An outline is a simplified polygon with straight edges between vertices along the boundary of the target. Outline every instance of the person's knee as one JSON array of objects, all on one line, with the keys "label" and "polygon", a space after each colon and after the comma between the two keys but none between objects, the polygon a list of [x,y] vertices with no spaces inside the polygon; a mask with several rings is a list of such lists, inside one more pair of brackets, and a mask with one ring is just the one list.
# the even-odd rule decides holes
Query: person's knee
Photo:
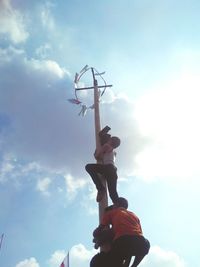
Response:
[{"label": "person's knee", "polygon": [[85,170],[88,172],[90,172],[92,168],[92,165],[90,164],[88,164],[85,166]]},{"label": "person's knee", "polygon": [[150,243],[146,238],[145,241],[142,246],[142,247],[139,248],[138,254],[144,257],[149,253],[150,247]]},{"label": "person's knee", "polygon": [[144,252],[146,256],[149,252],[150,248],[150,244],[149,240],[146,239],[145,242],[146,240],[145,244],[146,242]]}]

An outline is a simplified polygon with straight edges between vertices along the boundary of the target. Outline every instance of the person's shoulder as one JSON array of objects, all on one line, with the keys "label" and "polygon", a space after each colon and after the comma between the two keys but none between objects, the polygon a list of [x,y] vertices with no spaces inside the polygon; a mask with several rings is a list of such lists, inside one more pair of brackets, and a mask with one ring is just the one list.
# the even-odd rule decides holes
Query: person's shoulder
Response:
[{"label": "person's shoulder", "polygon": [[132,211],[130,211],[128,210],[129,215],[133,217],[134,217],[134,218],[139,220],[138,216]]},{"label": "person's shoulder", "polygon": [[109,206],[106,210],[105,208],[104,217],[108,217],[106,218],[114,216],[118,211],[118,208],[117,208],[112,205],[112,207],[111,205],[109,209]]},{"label": "person's shoulder", "polygon": [[112,214],[118,214],[123,212],[122,208],[120,207],[115,207],[109,212],[112,212]]}]

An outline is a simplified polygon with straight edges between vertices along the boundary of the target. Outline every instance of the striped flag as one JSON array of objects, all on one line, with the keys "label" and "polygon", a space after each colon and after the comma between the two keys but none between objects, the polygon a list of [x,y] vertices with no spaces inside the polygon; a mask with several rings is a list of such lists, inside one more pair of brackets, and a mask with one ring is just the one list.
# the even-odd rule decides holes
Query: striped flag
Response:
[{"label": "striped flag", "polygon": [[60,266],[61,267],[69,267],[69,251],[67,255],[68,256],[66,256]]}]

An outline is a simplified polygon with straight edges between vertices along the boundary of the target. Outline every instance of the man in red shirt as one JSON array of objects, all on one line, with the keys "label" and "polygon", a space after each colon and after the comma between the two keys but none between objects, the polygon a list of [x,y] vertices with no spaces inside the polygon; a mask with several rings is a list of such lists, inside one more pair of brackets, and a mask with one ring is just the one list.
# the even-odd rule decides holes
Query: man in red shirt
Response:
[{"label": "man in red shirt", "polygon": [[112,227],[114,234],[113,242],[111,248],[109,252],[109,265],[116,267],[121,267],[125,260],[129,259],[133,256],[135,256],[134,263],[133,261],[132,267],[136,267],[148,253],[150,248],[150,244],[148,240],[143,236],[142,230],[139,218],[132,212],[127,210],[128,206],[128,202],[125,198],[119,197],[117,202],[112,206],[112,208],[105,212],[102,220],[100,226],[94,231],[101,231],[105,227],[112,225]]}]

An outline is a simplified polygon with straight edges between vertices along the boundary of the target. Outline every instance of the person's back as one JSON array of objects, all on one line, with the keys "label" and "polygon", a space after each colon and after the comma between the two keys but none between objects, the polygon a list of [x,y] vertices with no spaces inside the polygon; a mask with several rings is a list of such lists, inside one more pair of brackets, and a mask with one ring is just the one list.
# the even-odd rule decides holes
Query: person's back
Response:
[{"label": "person's back", "polygon": [[102,163],[105,165],[110,164],[115,165],[115,161],[116,153],[112,148],[112,150],[107,152],[103,154]]},{"label": "person's back", "polygon": [[106,225],[108,224],[112,224],[115,235],[114,238],[115,239],[119,238],[120,236],[127,235],[143,235],[141,226],[139,218],[132,212],[127,210],[126,209],[122,207],[117,207],[119,208],[115,208],[105,213],[104,218],[103,216],[102,224]]},{"label": "person's back", "polygon": [[117,137],[110,137],[110,139],[97,150],[95,151],[94,155],[97,160],[101,160],[104,165],[106,165],[110,164],[114,165],[116,156],[116,151],[113,149],[120,145],[120,139]]},{"label": "person's back", "polygon": [[116,267],[120,267],[125,259],[129,259],[133,256],[135,256],[134,262],[132,267],[136,267],[142,260],[146,254],[148,254],[150,248],[150,244],[148,240],[143,236],[142,229],[139,218],[132,212],[127,210],[128,206],[128,202],[126,199],[119,197],[115,204],[114,203],[113,208],[106,212],[105,213],[102,220],[100,225],[100,229],[111,224],[113,228],[114,234],[114,240],[111,248],[110,255],[111,265]]}]

